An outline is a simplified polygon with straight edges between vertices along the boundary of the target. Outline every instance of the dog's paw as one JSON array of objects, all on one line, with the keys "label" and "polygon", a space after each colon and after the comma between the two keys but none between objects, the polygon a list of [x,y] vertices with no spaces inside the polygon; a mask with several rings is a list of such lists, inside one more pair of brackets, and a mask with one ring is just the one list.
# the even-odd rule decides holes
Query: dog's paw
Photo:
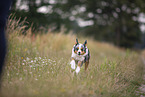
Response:
[{"label": "dog's paw", "polygon": [[74,69],[75,69],[75,61],[73,60],[69,63],[71,64],[71,68]]},{"label": "dog's paw", "polygon": [[80,70],[80,69],[79,65],[76,69],[76,74],[78,74]]}]

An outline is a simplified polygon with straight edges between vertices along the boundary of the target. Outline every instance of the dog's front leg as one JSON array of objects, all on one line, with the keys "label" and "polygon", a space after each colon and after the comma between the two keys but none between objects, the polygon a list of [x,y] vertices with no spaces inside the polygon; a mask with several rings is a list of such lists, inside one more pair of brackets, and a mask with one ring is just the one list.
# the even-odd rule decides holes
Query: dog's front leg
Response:
[{"label": "dog's front leg", "polygon": [[89,63],[89,61],[86,61],[85,64],[85,72],[87,70]]},{"label": "dog's front leg", "polygon": [[76,73],[78,74],[80,70],[80,67],[82,62],[80,61],[78,61],[78,65],[76,69]]},{"label": "dog's front leg", "polygon": [[70,62],[72,70],[73,69],[75,69],[75,61],[73,57],[71,62]]}]

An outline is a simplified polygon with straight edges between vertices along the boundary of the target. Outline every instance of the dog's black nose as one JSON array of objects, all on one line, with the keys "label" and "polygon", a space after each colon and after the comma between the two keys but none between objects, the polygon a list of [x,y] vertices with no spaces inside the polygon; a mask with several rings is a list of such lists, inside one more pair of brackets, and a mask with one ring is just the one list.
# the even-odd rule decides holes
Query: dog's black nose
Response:
[{"label": "dog's black nose", "polygon": [[78,55],[82,54],[80,53],[82,52],[78,52]]}]

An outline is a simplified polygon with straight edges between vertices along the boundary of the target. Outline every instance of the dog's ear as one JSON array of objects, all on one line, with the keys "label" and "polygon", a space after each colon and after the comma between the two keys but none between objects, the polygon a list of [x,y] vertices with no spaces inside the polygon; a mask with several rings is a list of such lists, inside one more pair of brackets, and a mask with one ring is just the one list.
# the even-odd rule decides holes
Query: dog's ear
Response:
[{"label": "dog's ear", "polygon": [[76,45],[79,44],[78,40],[77,38],[75,43]]},{"label": "dog's ear", "polygon": [[87,40],[85,40],[84,45],[85,46],[87,46]]}]

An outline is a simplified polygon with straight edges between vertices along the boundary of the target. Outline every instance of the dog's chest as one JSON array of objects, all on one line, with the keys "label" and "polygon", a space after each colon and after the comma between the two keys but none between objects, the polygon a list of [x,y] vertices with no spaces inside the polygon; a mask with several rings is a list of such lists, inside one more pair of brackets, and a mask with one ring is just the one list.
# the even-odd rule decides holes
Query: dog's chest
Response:
[{"label": "dog's chest", "polygon": [[73,53],[72,56],[75,60],[80,61],[84,61],[85,57],[81,55],[79,57],[77,54]]}]

